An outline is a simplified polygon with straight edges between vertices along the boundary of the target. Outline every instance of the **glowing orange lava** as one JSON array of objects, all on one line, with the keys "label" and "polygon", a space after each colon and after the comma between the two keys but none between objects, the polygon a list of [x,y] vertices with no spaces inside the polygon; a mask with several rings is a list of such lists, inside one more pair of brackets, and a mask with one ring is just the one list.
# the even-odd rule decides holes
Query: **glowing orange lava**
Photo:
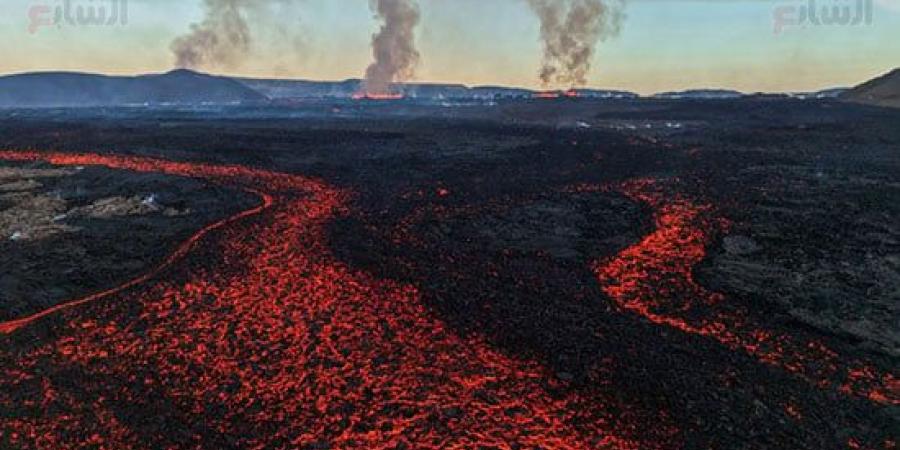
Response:
[{"label": "glowing orange lava", "polygon": [[560,98],[561,94],[559,92],[555,91],[541,91],[543,92],[538,92],[533,94],[533,97],[537,99],[556,99]]},{"label": "glowing orange lava", "polygon": [[[0,350],[0,445],[18,449],[271,448],[461,448],[642,449],[680,448],[679,433],[665,410],[649,425],[633,419],[631,405],[622,404],[614,391],[592,396],[567,386],[538,362],[515,358],[491,347],[481,335],[458,335],[423,304],[420,288],[351,268],[333,255],[329,243],[328,224],[348,211],[349,193],[316,179],[234,165],[217,165],[109,155],[24,152],[0,152],[0,160],[45,161],[60,165],[99,165],[117,169],[188,176],[254,192],[262,199],[259,206],[202,229],[157,268],[127,284],[3,326]],[[635,313],[652,322],[710,338],[826,387],[840,384],[839,390],[883,403],[897,404],[895,379],[864,364],[844,361],[834,352],[813,341],[762,330],[737,315],[720,312],[724,297],[704,290],[693,278],[692,268],[703,259],[716,222],[711,208],[680,197],[668,198],[654,181],[627,182],[623,192],[656,210],[655,231],[609,260],[595,262],[594,274],[619,309]],[[446,198],[451,190],[440,186],[434,196]],[[787,404],[791,416],[809,413]],[[578,186],[579,193],[596,191],[590,186]]]},{"label": "glowing orange lava", "polygon": [[746,320],[746,311],[733,311],[715,307],[725,300],[723,295],[707,291],[694,280],[693,268],[703,260],[711,238],[710,233],[720,223],[711,216],[712,206],[694,203],[683,197],[667,198],[656,180],[645,179],[627,182],[621,190],[633,199],[651,206],[655,212],[655,231],[609,260],[595,262],[594,271],[605,293],[623,310],[635,313],[654,323],[671,327],[687,333],[709,337],[732,349],[744,351],[761,361],[797,374],[821,387],[835,387],[845,393],[867,398],[873,402],[894,405],[900,404],[900,384],[893,373],[880,373],[864,362],[842,357],[816,340],[768,331]]},{"label": "glowing orange lava", "polygon": [[[123,286],[38,315],[7,327],[8,339],[42,326],[52,332],[26,347],[0,345],[0,406],[5,413],[0,426],[0,442],[22,449],[250,448],[489,448],[628,449],[672,447],[638,440],[643,431],[634,424],[618,425],[616,415],[586,423],[578,416],[592,401],[575,392],[561,393],[559,382],[537,362],[514,359],[492,349],[478,336],[457,336],[422,305],[418,288],[349,268],[333,256],[327,244],[326,224],[345,211],[348,194],[315,179],[248,168],[109,155],[0,152],[1,159],[71,165],[100,165],[117,169],[188,176],[259,192],[263,205],[202,230],[157,270]],[[662,415],[653,432],[658,436],[671,428]]]},{"label": "glowing orange lava", "polygon": [[564,98],[577,98],[581,95],[579,91],[575,89],[569,89],[564,91],[545,91],[537,92],[533,94],[533,98],[540,99],[546,99],[548,100]]}]

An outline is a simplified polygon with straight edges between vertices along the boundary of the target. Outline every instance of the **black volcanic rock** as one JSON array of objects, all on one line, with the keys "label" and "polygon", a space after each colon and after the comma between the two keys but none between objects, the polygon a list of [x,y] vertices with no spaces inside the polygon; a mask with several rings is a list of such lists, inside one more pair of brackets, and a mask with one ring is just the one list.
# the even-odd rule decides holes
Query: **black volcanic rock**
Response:
[{"label": "black volcanic rock", "polygon": [[891,72],[882,76],[862,84],[843,94],[840,98],[846,101],[868,104],[879,106],[896,107],[900,107],[900,69],[896,69]]},{"label": "black volcanic rock", "polygon": [[329,97],[340,98],[348,98],[361,89],[361,80],[355,79],[350,79],[342,81],[323,81],[280,79],[233,78],[235,81],[273,100],[308,98],[325,98]]},{"label": "black volcanic rock", "polygon": [[695,89],[693,90],[666,92],[656,94],[652,97],[662,99],[691,99],[698,100],[721,99],[734,99],[743,97],[745,95],[739,91],[719,89]]},{"label": "black volcanic rock", "polygon": [[264,101],[265,97],[257,92],[229,78],[208,75],[186,70],[176,70],[167,73],[132,77],[109,76],[79,73],[57,72],[31,73],[0,77],[0,107],[58,107],[103,106],[178,104],[184,105],[205,104],[225,104]]}]

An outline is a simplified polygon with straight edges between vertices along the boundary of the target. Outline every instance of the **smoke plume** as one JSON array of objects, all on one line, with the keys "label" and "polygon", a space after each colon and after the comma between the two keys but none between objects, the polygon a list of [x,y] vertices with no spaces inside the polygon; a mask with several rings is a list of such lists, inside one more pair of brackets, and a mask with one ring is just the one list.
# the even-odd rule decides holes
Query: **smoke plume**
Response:
[{"label": "smoke plume", "polygon": [[246,16],[246,9],[254,0],[205,0],[206,17],[202,22],[191,25],[191,32],[175,39],[171,45],[176,61],[176,67],[193,69],[201,67],[219,67],[234,68],[250,50],[251,33]]},{"label": "smoke plume", "polygon": [[606,38],[617,34],[624,16],[622,0],[527,0],[531,8],[539,18],[541,23],[541,37],[544,48],[543,63],[540,73],[540,77],[544,85],[558,84],[570,87],[585,85],[597,43]]},{"label": "smoke plume", "polygon": [[392,83],[405,81],[412,78],[420,57],[415,45],[415,29],[420,20],[420,12],[416,0],[370,0],[370,8],[376,13],[376,17],[383,22],[382,26],[379,32],[373,36],[372,42],[374,61],[367,69],[363,89],[370,94],[389,94]]}]

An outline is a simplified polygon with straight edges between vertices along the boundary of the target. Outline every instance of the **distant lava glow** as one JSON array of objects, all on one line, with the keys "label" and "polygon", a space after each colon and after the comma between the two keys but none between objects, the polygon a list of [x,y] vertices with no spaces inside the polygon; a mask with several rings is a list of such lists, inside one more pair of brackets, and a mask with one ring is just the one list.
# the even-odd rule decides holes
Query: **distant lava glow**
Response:
[{"label": "distant lava glow", "polygon": [[545,91],[537,92],[533,94],[533,98],[537,99],[541,99],[550,100],[564,98],[577,98],[581,96],[581,94],[578,90],[574,89],[570,89],[563,91]]},{"label": "distant lava glow", "polygon": [[543,92],[538,92],[533,94],[533,97],[537,99],[557,99],[561,97],[560,93],[556,91],[541,91]]}]

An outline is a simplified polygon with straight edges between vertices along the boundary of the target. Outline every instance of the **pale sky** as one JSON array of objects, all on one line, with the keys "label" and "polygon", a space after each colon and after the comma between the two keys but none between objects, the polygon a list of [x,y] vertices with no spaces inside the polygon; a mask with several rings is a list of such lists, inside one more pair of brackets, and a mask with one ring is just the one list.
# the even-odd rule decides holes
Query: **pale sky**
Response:
[{"label": "pale sky", "polygon": [[[630,90],[643,93],[692,88],[730,88],[746,91],[800,91],[853,85],[900,66],[900,0],[875,0],[872,24],[855,26],[824,25],[786,28],[780,35],[775,33],[776,10],[806,5],[811,0],[631,0],[626,7],[627,17],[619,35],[599,45],[589,80],[590,87]],[[202,19],[201,0],[128,0],[128,24],[113,27],[79,26],[44,27],[29,33],[29,10],[42,5],[54,8],[65,0],[0,0],[0,26],[4,30],[0,45],[0,74],[34,71],[64,70],[122,74],[161,72],[171,69],[173,58],[168,47],[172,39],[188,30],[191,23]],[[537,88],[541,51],[538,23],[523,0],[420,0],[423,18],[418,30],[418,44],[422,57],[417,73],[417,81],[512,85]],[[254,41],[254,55],[238,68],[208,68],[215,73],[285,78],[342,79],[361,76],[371,59],[369,41],[377,26],[366,0],[280,0],[288,3]],[[812,0],[819,6],[854,5],[856,0]],[[102,5],[112,0],[71,0],[73,4]]]}]

